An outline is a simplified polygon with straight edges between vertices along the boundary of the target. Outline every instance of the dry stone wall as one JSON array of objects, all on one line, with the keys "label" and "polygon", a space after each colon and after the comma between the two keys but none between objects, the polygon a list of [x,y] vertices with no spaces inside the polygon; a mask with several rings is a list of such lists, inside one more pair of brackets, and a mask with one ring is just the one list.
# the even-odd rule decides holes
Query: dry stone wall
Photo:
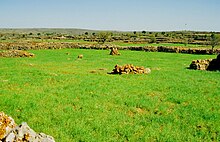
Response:
[{"label": "dry stone wall", "polygon": [[166,52],[177,53],[196,54],[215,54],[220,53],[220,49],[215,49],[214,51],[209,48],[206,49],[202,48],[191,48],[177,47],[153,46],[147,46],[143,47],[135,46],[119,46],[104,44],[82,44],[67,42],[34,42],[28,41],[30,42],[12,42],[14,43],[8,42],[4,42],[0,43],[0,50],[8,50],[12,49],[19,50],[28,50],[32,49],[36,50],[43,49],[54,49],[71,48],[90,49],[98,49],[96,50],[105,49],[109,49],[116,48],[122,50],[134,50],[138,51],[155,52]]},{"label": "dry stone wall", "polygon": [[34,57],[34,54],[32,53],[26,52],[28,51],[16,50],[6,50],[8,51],[4,51],[0,52],[0,57]]}]

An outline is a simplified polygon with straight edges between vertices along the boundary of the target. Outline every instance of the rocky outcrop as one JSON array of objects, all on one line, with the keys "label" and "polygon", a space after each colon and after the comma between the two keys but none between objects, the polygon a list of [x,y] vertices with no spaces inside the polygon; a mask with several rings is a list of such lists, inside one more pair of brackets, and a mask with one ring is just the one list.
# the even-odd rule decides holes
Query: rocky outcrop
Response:
[{"label": "rocky outcrop", "polygon": [[147,68],[135,66],[131,64],[127,64],[123,66],[115,65],[115,66],[113,70],[110,74],[149,74],[151,72],[150,68]]},{"label": "rocky outcrop", "polygon": [[47,135],[43,133],[37,133],[28,126],[26,122],[24,122],[20,125],[16,125],[13,119],[2,112],[0,112],[0,142],[55,142],[54,138],[51,136]]},{"label": "rocky outcrop", "polygon": [[7,50],[9,51],[4,51],[0,52],[0,57],[34,57],[34,54],[32,53],[26,52],[28,51],[16,50]]},{"label": "rocky outcrop", "polygon": [[200,70],[204,70],[215,71],[219,70],[220,72],[220,54],[219,54],[216,59],[212,59],[198,60],[193,60],[189,67],[189,69]]}]

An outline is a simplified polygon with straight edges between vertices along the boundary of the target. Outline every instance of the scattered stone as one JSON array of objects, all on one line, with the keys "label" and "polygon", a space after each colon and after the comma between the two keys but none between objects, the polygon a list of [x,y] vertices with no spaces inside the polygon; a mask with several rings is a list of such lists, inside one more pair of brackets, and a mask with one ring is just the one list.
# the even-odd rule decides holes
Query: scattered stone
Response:
[{"label": "scattered stone", "polygon": [[111,48],[110,56],[111,55],[120,55],[120,53],[119,53],[117,48]]},{"label": "scattered stone", "polygon": [[92,70],[92,71],[89,72],[91,73],[97,73],[97,71],[96,70]]},{"label": "scattered stone", "polygon": [[20,125],[16,125],[16,124],[12,118],[4,114],[4,112],[0,112],[0,142],[55,142],[54,138],[51,136],[47,135],[43,133],[37,133],[28,126],[26,122],[24,122]]},{"label": "scattered stone", "polygon": [[29,65],[30,66],[34,66],[31,62]]},{"label": "scattered stone", "polygon": [[104,68],[99,68],[99,70],[103,70],[104,71],[108,69]]},{"label": "scattered stone", "polygon": [[205,70],[214,71],[219,70],[220,72],[220,54],[219,54],[216,59],[212,59],[198,60],[193,60],[189,67],[189,69],[200,70]]},{"label": "scattered stone", "polygon": [[26,52],[28,51],[16,50],[7,50],[9,51],[4,51],[0,52],[0,57],[34,57],[34,54],[32,53]]},{"label": "scattered stone", "polygon": [[81,54],[77,56],[79,57],[77,58],[82,59],[83,57],[83,55]]},{"label": "scattered stone", "polygon": [[109,74],[147,74],[151,73],[151,69],[149,68],[147,68],[135,66],[131,64],[127,64],[123,66],[115,65],[115,67],[111,73]]}]

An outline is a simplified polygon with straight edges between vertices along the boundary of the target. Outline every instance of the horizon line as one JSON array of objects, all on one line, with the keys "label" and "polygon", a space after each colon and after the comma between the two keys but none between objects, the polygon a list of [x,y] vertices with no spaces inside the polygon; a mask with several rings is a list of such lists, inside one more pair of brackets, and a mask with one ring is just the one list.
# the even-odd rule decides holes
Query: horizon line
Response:
[{"label": "horizon line", "polygon": [[206,30],[143,30],[145,29],[141,30],[114,30],[116,29],[112,30],[114,29],[111,30],[107,29],[109,30],[101,29],[95,29],[83,28],[67,27],[0,27],[0,29],[16,30],[27,29],[59,29],[57,30],[61,29],[59,30],[63,29],[74,30],[72,29],[78,30],[82,30],[97,31],[115,32],[135,32],[133,31],[139,32],[143,31],[150,32],[185,32],[183,31],[192,32],[220,32],[220,31]]}]

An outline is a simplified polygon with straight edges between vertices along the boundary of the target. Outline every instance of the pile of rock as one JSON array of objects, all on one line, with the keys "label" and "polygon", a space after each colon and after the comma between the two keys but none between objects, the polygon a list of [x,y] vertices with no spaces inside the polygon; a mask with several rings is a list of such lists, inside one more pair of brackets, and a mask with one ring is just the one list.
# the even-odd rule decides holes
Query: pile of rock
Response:
[{"label": "pile of rock", "polygon": [[189,68],[191,69],[198,70],[207,70],[208,67],[210,63],[213,59],[206,59],[204,60],[193,60],[192,63],[191,63]]},{"label": "pile of rock", "polygon": [[119,66],[118,64],[116,65],[115,66],[113,70],[110,74],[149,74],[151,72],[150,68],[147,68],[135,66],[131,64],[127,64],[123,66]]},{"label": "pile of rock", "polygon": [[24,122],[20,125],[16,125],[16,124],[13,119],[2,112],[0,112],[0,142],[35,142],[55,142],[54,138],[51,136],[47,135],[43,133],[37,133],[28,126],[27,123]]},{"label": "pile of rock", "polygon": [[189,67],[189,69],[202,70],[207,70],[214,71],[219,70],[220,72],[220,54],[219,54],[216,59],[212,59],[198,60],[193,60]]},{"label": "pile of rock", "polygon": [[111,55],[120,55],[120,53],[119,53],[117,48],[111,48],[110,56]]},{"label": "pile of rock", "polygon": [[34,54],[32,53],[26,52],[28,51],[16,50],[7,50],[9,51],[4,51],[0,52],[0,57],[34,57]]}]

